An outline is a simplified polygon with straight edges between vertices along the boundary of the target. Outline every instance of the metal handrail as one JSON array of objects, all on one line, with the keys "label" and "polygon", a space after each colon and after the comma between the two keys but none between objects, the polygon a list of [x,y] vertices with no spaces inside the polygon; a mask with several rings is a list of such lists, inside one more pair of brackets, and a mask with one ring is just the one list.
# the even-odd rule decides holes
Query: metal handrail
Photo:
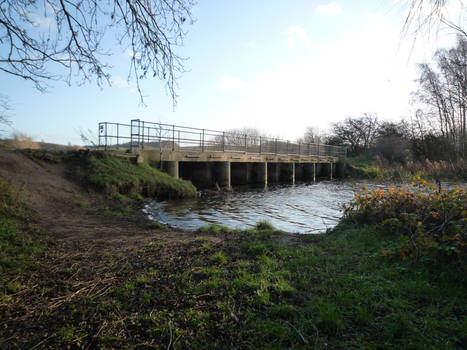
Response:
[{"label": "metal handrail", "polygon": [[247,153],[258,154],[268,154],[302,156],[333,157],[341,157],[346,155],[346,147],[314,143],[299,143],[274,138],[206,129],[142,121],[138,119],[133,119],[130,124],[110,122],[100,122],[98,128],[98,145],[104,149],[113,148],[125,148],[136,149],[153,148],[161,150],[203,152],[207,151],[212,152]]}]

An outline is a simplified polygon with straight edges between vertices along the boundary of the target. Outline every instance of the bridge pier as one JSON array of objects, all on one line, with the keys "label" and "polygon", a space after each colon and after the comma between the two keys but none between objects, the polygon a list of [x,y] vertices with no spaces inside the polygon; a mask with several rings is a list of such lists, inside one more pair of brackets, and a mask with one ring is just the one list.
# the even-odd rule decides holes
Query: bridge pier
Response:
[{"label": "bridge pier", "polygon": [[212,180],[210,185],[213,186],[217,183],[219,186],[224,187],[230,188],[231,186],[231,178],[232,180],[231,171],[231,162],[222,162],[218,161],[220,162],[212,162],[211,174]]},{"label": "bridge pier", "polygon": [[220,186],[224,186],[230,189],[231,187],[231,162],[227,161],[228,162],[220,162],[221,170],[219,181]]},{"label": "bridge pier", "polygon": [[289,166],[291,169],[291,179],[292,185],[295,185],[296,179],[296,163],[294,162],[290,163],[289,163],[290,165]]},{"label": "bridge pier", "polygon": [[262,163],[259,163],[259,177],[263,179],[265,187],[266,186],[268,185],[268,163],[266,162]]},{"label": "bridge pier", "polygon": [[230,188],[233,185],[262,184],[287,183],[295,184],[302,181],[307,182],[316,182],[318,178],[332,180],[337,177],[341,177],[343,165],[329,160],[321,163],[314,161],[309,163],[292,161],[288,162],[272,162],[262,161],[256,162],[226,161],[222,160],[208,161],[193,161],[165,160],[161,162],[153,159],[149,164],[153,166],[157,166],[174,178],[181,178],[192,181],[195,186],[200,188],[213,187],[217,184],[222,187]]},{"label": "bridge pier", "polygon": [[162,163],[162,169],[169,175],[173,177],[178,179],[179,177],[179,162],[177,161],[166,161]]}]

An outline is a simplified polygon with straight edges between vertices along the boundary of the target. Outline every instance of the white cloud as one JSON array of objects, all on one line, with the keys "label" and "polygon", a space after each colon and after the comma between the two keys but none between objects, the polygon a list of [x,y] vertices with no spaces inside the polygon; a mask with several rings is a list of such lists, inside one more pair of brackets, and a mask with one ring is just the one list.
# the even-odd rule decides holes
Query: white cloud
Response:
[{"label": "white cloud", "polygon": [[342,13],[342,9],[338,3],[334,1],[329,4],[325,5],[318,5],[315,10],[315,13],[318,14],[328,16],[337,16],[341,14]]},{"label": "white cloud", "polygon": [[287,28],[288,37],[287,40],[287,46],[292,49],[298,46],[299,43],[305,46],[309,46],[309,39],[306,30],[301,27],[296,25],[292,25]]},{"label": "white cloud", "polygon": [[215,89],[218,90],[222,91],[238,89],[246,88],[248,85],[246,82],[239,78],[230,76],[228,75],[222,75],[219,80],[214,86]]}]

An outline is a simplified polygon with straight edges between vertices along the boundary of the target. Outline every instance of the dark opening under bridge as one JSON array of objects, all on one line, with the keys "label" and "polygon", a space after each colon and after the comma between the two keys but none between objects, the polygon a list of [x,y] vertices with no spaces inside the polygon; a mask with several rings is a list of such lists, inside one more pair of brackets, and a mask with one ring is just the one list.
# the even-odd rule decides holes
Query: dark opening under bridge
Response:
[{"label": "dark opening under bridge", "polygon": [[98,129],[99,147],[108,150],[130,149],[136,155],[139,162],[146,162],[165,171],[174,177],[190,180],[197,186],[211,186],[215,184],[228,187],[235,184],[283,182],[295,183],[295,181],[315,181],[319,177],[325,176],[332,179],[336,171],[335,163],[346,155],[346,147],[314,143],[292,142],[275,138],[231,132],[226,132],[142,121],[135,118],[128,124],[109,122],[100,122]]}]

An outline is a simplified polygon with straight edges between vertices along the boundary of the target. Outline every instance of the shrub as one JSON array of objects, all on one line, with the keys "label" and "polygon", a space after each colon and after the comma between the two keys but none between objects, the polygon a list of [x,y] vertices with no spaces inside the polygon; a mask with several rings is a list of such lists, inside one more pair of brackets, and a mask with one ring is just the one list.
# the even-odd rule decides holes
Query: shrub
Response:
[{"label": "shrub", "polygon": [[35,142],[32,137],[24,133],[19,132],[15,132],[12,136],[13,136],[13,139],[9,142],[9,146],[16,149],[39,149],[40,147],[39,143]]},{"label": "shrub", "polygon": [[[344,205],[344,220],[359,224],[365,224],[376,225],[379,231],[399,239],[399,243],[397,251],[400,255],[418,258],[422,256],[442,257],[452,260],[464,259],[467,248],[467,189],[456,188],[449,191],[436,189],[431,183],[415,178],[413,182],[408,189],[389,187],[385,192],[380,189],[371,191],[365,189],[363,193],[357,195],[348,205]],[[385,250],[384,255],[392,254],[391,250]]]}]

